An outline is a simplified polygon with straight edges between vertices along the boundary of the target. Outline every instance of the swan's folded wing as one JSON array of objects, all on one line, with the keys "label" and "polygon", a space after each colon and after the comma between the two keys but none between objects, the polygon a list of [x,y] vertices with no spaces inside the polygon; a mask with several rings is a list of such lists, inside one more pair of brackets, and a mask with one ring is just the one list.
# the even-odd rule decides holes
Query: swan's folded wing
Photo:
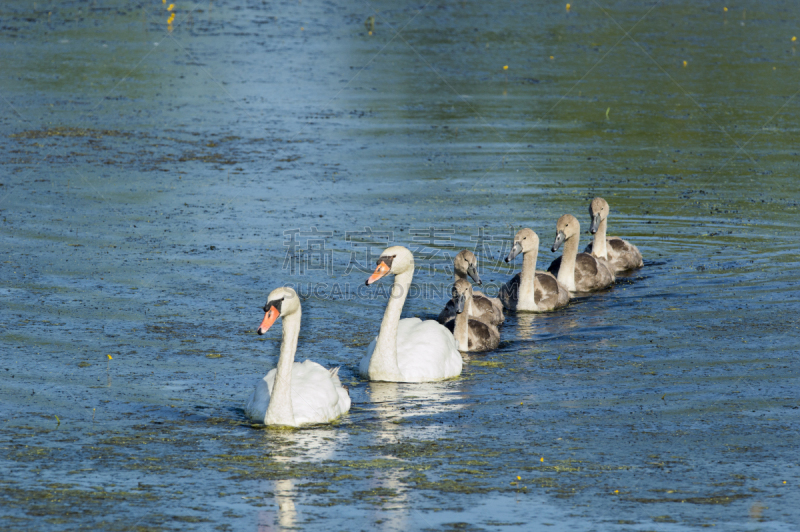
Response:
[{"label": "swan's folded wing", "polygon": [[535,291],[535,300],[540,310],[551,310],[560,305],[560,287],[557,280],[552,274],[545,272],[536,272],[534,289]]},{"label": "swan's folded wing", "polygon": [[398,326],[397,341],[397,351],[398,365],[401,373],[407,382],[420,382],[442,380],[460,375],[462,368],[462,360],[457,343],[452,333],[436,321],[430,320],[423,321],[418,318],[401,319]]},{"label": "swan's folded wing", "polygon": [[308,360],[301,363],[296,362],[293,366],[291,392],[292,390],[292,405],[296,424],[319,423],[328,422],[338,417],[349,410],[350,404],[349,398],[345,391],[346,403],[342,403],[342,397],[338,390],[342,388],[338,376],[332,377],[331,372],[315,362]]},{"label": "swan's folded wing", "polygon": [[502,323],[504,316],[502,310],[502,304],[498,298],[490,298],[480,292],[473,292],[473,312],[470,317],[495,325]]},{"label": "swan's folded wing", "polygon": [[616,271],[626,271],[632,269],[638,268],[643,266],[643,262],[641,253],[635,245],[618,237],[611,237],[607,238],[609,250],[609,260]]},{"label": "swan's folded wing", "polygon": [[247,418],[256,423],[264,423],[271,393],[271,389],[274,383],[276,372],[274,368],[264,377],[257,382],[253,392],[246,403],[245,408],[245,414]]},{"label": "swan's folded wing", "polygon": [[504,322],[505,318],[503,311],[503,305],[499,298],[489,298],[494,308],[494,312],[496,319],[494,325],[500,325]]},{"label": "swan's folded wing", "polygon": [[369,367],[372,356],[375,349],[378,337],[376,336],[369,345],[367,349],[367,354],[361,361],[359,367],[359,375],[365,378],[369,378]]}]

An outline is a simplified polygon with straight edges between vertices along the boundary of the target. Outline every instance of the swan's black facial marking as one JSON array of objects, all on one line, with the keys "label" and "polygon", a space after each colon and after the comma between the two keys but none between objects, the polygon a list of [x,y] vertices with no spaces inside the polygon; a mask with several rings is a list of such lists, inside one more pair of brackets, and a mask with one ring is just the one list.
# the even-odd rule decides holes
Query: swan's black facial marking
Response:
[{"label": "swan's black facial marking", "polygon": [[392,266],[392,262],[395,257],[396,256],[381,256],[376,262],[377,265],[381,264],[379,263],[384,263],[390,270]]},{"label": "swan's black facial marking", "polygon": [[282,299],[269,301],[263,308],[264,313],[269,311],[271,307],[273,307],[277,310],[280,315],[281,311],[281,305],[284,299],[285,298],[280,298]]}]

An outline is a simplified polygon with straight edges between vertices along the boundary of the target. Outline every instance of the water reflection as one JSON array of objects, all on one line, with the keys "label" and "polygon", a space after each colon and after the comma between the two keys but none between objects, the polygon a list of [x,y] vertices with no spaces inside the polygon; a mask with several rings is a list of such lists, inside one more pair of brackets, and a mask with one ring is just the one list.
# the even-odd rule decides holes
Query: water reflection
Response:
[{"label": "water reflection", "polygon": [[532,339],[537,332],[535,327],[539,324],[540,320],[535,313],[525,312],[518,312],[516,315],[516,335],[517,339]]},{"label": "water reflection", "polygon": [[381,530],[409,530],[413,511],[410,507],[411,503],[407,484],[401,480],[408,472],[393,470],[389,470],[384,474],[371,480],[369,484],[369,491],[373,494],[371,498],[373,503],[369,518],[373,522],[382,522]]},{"label": "water reflection", "polygon": [[[317,426],[298,430],[274,431],[269,429],[265,430],[266,441],[264,446],[265,460],[272,460],[280,464],[286,464],[286,469],[290,469],[290,464],[303,463],[320,463],[334,459],[337,452],[348,443],[349,436],[347,432],[326,426]],[[299,496],[297,484],[320,479],[302,479],[288,478],[265,482],[262,488],[267,503],[277,506],[277,510],[262,511],[258,513],[257,531],[264,532],[292,528],[302,522],[302,515],[297,508]],[[267,495],[272,492],[272,499]]]},{"label": "water reflection", "polygon": [[580,327],[586,325],[567,312],[569,310],[564,310],[553,313],[541,314],[526,312],[517,312],[514,318],[515,321],[509,327],[505,327],[503,332],[506,340],[511,336],[521,341],[544,337],[550,337],[562,335]]},{"label": "water reflection", "polygon": [[[349,438],[348,433],[328,425],[317,425],[298,430],[292,430],[282,431],[279,436],[272,436],[264,450],[276,460],[291,463],[308,462],[317,463],[333,459],[338,449],[346,445]],[[292,451],[286,455],[276,455],[284,450]]]},{"label": "water reflection", "polygon": [[[786,24],[781,10],[761,10],[759,23],[741,26],[742,14],[729,13],[731,25],[690,3],[657,9],[636,28],[648,36],[647,55],[626,40],[611,54],[619,29],[588,5],[569,14],[521,3],[493,10],[489,29],[483,2],[420,11],[383,10],[396,29],[409,24],[408,45],[394,46],[381,17],[371,38],[354,33],[350,6],[338,3],[203,3],[190,37],[177,14],[173,38],[163,39],[165,17],[100,5],[79,17],[73,0],[46,17],[26,2],[8,2],[9,28],[2,37],[17,52],[0,81],[4,97],[27,117],[2,123],[2,233],[15,249],[0,261],[3,340],[3,438],[21,444],[5,454],[7,512],[23,526],[30,514],[83,529],[90,511],[120,522],[137,522],[117,497],[88,498],[59,491],[58,501],[38,478],[65,479],[87,466],[86,485],[101,485],[106,470],[116,486],[142,481],[156,500],[209,509],[194,516],[228,526],[224,506],[241,504],[241,490],[267,501],[263,530],[306,526],[312,512],[333,529],[357,528],[340,516],[394,517],[408,529],[493,519],[519,522],[542,516],[498,495],[481,496],[482,510],[463,494],[438,494],[466,509],[453,513],[429,502],[436,490],[404,490],[401,471],[383,468],[378,458],[424,467],[431,482],[452,473],[450,449],[405,459],[404,446],[444,437],[490,451],[478,473],[458,477],[506,491],[514,458],[563,436],[573,447],[545,447],[547,459],[603,460],[608,470],[561,473],[563,492],[545,482],[535,489],[555,505],[578,499],[586,508],[555,506],[561,528],[571,511],[612,527],[621,512],[644,527],[652,515],[672,513],[679,527],[695,526],[699,518],[747,519],[747,504],[633,504],[665,485],[703,494],[750,495],[758,491],[771,510],[751,509],[752,518],[798,520],[773,473],[793,461],[797,437],[781,427],[797,426],[797,373],[791,371],[796,333],[797,209],[792,132],[800,107],[786,103],[796,89],[793,43],[775,37]],[[550,315],[509,315],[499,352],[465,357],[472,366],[456,381],[423,385],[358,384],[363,401],[339,426],[264,432],[262,446],[249,428],[213,429],[194,423],[164,423],[153,404],[220,405],[219,418],[232,418],[244,399],[221,393],[263,373],[264,358],[244,329],[254,285],[308,281],[285,268],[284,230],[319,225],[339,276],[351,255],[348,231],[392,231],[396,240],[446,252],[450,242],[475,250],[477,227],[484,227],[495,260],[509,240],[505,224],[530,227],[549,241],[557,217],[568,212],[582,216],[592,195],[615,197],[613,233],[638,244],[648,264],[630,280]],[[301,340],[310,358],[343,365],[343,375],[354,375],[369,335],[358,336],[376,308],[363,299],[344,308],[321,298],[310,305]],[[238,480],[212,470],[198,488],[188,481],[206,466],[175,448],[178,443],[206,446],[224,472],[238,468],[242,457],[296,463],[344,459],[365,466],[320,494],[294,471],[279,480]],[[142,437],[139,422],[159,422],[147,447],[125,446],[131,456],[159,467],[144,469],[118,458],[120,444],[95,445],[95,430]],[[625,28],[635,25],[650,6],[628,1],[613,13]],[[106,354],[115,351],[111,391],[125,381],[125,401],[109,400]],[[447,244],[423,244],[426,227],[456,229]],[[741,153],[723,130],[745,132],[759,132]],[[681,456],[686,469],[654,465],[653,454]],[[53,461],[52,413],[60,415],[60,458]],[[734,463],[755,470],[740,482],[725,484]],[[88,436],[77,422],[97,406],[97,421]],[[507,278],[512,272],[488,263],[485,277]],[[600,485],[631,489],[628,498],[610,496]],[[248,511],[232,528],[252,528],[254,512]],[[372,493],[343,504],[347,490]],[[346,315],[334,332],[325,317]],[[420,267],[443,258],[418,254]],[[304,512],[305,499],[318,496],[320,504]],[[651,414],[618,403],[622,396]],[[318,20],[303,32],[293,22]],[[540,267],[554,257],[542,251]]]},{"label": "water reflection", "polygon": [[432,424],[405,429],[402,421],[414,417],[422,418],[450,413],[462,408],[461,386],[458,380],[415,384],[370,382],[367,392],[373,412],[377,415],[381,427],[385,430],[378,437],[387,438],[387,443],[396,441],[400,437],[412,436],[417,437],[441,437],[446,430],[444,425],[436,423],[435,417],[431,418]]},{"label": "water reflection", "polygon": [[271,532],[276,530],[293,529],[298,521],[295,503],[296,494],[295,487],[296,480],[292,479],[282,479],[274,482],[274,501],[278,507],[277,511],[265,511],[259,512],[257,528],[257,532]]},{"label": "water reflection", "polygon": [[[409,441],[442,439],[447,437],[452,429],[450,422],[443,422],[443,417],[464,408],[463,382],[458,379],[450,381],[415,384],[391,383],[370,383],[367,392],[372,410],[376,416],[378,423],[373,436],[379,446],[401,445]],[[373,522],[383,522],[383,529],[404,530],[409,528],[414,517],[408,484],[402,480],[409,474],[408,469],[393,469],[386,470],[370,479],[365,496],[373,503],[370,517]],[[387,449],[381,457],[406,461],[413,465],[413,460],[402,455],[398,456]],[[465,356],[465,364],[469,363]]]}]

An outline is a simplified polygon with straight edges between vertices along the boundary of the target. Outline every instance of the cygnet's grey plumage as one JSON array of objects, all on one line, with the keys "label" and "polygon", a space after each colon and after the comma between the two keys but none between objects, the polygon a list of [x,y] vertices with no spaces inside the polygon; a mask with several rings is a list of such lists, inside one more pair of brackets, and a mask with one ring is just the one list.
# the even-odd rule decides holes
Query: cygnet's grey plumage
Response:
[{"label": "cygnet's grey plumage", "polygon": [[[491,298],[478,291],[473,291],[473,301],[471,318],[478,319],[497,326],[503,323],[504,317],[502,304],[498,298]],[[481,285],[481,281],[477,271],[477,258],[470,250],[463,250],[454,258],[455,281],[466,280],[468,275],[473,278],[476,284]],[[445,324],[456,317],[456,310],[452,298],[446,304],[437,319],[440,323]]]},{"label": "cygnet's grey plumage", "polygon": [[550,311],[565,306],[569,301],[569,291],[557,281],[556,277],[549,273],[535,270],[538,255],[539,241],[538,235],[530,229],[526,228],[519,231],[515,236],[511,251],[505,260],[509,262],[522,252],[523,262],[522,271],[516,275],[502,287],[499,296],[505,308],[513,310],[519,310],[537,312]]},{"label": "cygnet's grey plumage", "polygon": [[499,331],[495,326],[478,319],[469,317],[469,309],[474,303],[472,286],[465,278],[456,281],[452,289],[452,300],[456,313],[456,318],[444,324],[453,334],[459,345],[459,350],[463,352],[480,352],[492,350],[498,346],[500,339]]},{"label": "cygnet's grey plumage", "polygon": [[643,256],[636,246],[618,237],[606,237],[607,225],[607,218],[609,214],[609,205],[603,198],[597,197],[592,200],[589,208],[591,223],[590,233],[594,234],[594,241],[586,247],[585,252],[606,260],[615,272],[621,272],[643,267]]},{"label": "cygnet's grey plumage", "polygon": [[574,216],[566,214],[559,218],[557,225],[557,234],[552,249],[554,253],[563,243],[564,247],[563,255],[552,262],[548,270],[557,277],[557,280],[571,292],[590,292],[600,290],[609,286],[615,281],[615,275],[613,269],[605,260],[586,253],[578,253],[580,229],[580,224]]}]

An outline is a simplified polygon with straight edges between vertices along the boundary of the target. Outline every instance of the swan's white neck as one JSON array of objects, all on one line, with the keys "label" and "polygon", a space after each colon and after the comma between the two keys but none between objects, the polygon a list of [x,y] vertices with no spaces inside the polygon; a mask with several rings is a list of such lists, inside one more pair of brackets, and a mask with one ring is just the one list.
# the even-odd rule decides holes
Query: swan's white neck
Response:
[{"label": "swan's white neck", "polygon": [[469,349],[469,317],[472,310],[473,300],[472,296],[467,295],[464,311],[456,314],[454,328],[453,330],[455,339],[457,340],[460,351],[467,352]]},{"label": "swan's white neck", "polygon": [[607,218],[601,221],[595,234],[592,247],[592,254],[597,257],[608,260],[606,234],[607,230]]},{"label": "swan's white neck", "polygon": [[276,375],[266,415],[265,424],[270,425],[278,425],[295,426],[295,421],[291,398],[291,390],[292,370],[298,341],[301,319],[301,309],[286,316],[282,317],[282,340]]},{"label": "swan's white neck", "polygon": [[565,241],[564,245],[564,249],[558,274],[557,280],[570,291],[576,291],[574,274],[579,242],[579,235],[576,234]]},{"label": "swan's white neck", "polygon": [[410,268],[395,276],[389,300],[384,315],[375,348],[370,359],[368,373],[371,380],[378,381],[403,382],[403,379],[397,361],[397,333],[401,312],[409,290],[413,276],[414,265],[413,260]]},{"label": "swan's white neck", "polygon": [[537,310],[535,299],[535,291],[534,287],[536,264],[538,256],[538,247],[523,254],[523,263],[520,275],[519,289],[517,301],[517,309],[522,310]]}]

